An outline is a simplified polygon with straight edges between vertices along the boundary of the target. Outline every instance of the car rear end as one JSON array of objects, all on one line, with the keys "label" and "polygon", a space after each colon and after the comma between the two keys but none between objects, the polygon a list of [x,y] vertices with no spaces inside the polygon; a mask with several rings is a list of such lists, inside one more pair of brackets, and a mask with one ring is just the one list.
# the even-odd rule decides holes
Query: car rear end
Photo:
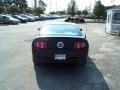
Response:
[{"label": "car rear end", "polygon": [[88,53],[89,45],[87,40],[83,38],[69,37],[40,37],[42,38],[37,38],[33,40],[32,44],[32,48],[33,60],[34,64],[41,63],[80,63],[85,64],[87,61]]}]

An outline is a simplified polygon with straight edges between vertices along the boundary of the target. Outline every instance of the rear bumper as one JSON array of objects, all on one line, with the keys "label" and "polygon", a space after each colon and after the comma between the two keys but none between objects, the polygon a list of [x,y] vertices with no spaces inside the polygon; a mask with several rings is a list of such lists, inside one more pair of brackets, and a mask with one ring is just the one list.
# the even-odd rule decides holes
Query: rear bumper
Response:
[{"label": "rear bumper", "polygon": [[64,60],[56,60],[53,58],[43,58],[39,57],[41,58],[35,57],[33,57],[33,62],[36,63],[83,63],[87,62],[87,57],[81,58],[68,58]]},{"label": "rear bumper", "polygon": [[[78,50],[73,51],[75,50],[71,51],[61,50],[63,51],[59,50],[61,51],[57,50],[45,50],[33,49],[32,52],[33,58],[33,62],[38,63],[79,63],[86,62],[87,61],[88,53],[88,48],[84,49]],[[66,59],[64,60],[55,60],[55,55],[58,54],[65,54],[66,55]]]}]

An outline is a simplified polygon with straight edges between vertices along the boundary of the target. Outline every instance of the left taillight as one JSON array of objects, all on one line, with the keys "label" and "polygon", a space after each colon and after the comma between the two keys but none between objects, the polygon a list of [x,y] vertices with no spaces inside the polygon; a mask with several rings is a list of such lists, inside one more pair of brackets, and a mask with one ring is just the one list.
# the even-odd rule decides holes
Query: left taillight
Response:
[{"label": "left taillight", "polygon": [[86,42],[74,42],[74,49],[78,49],[85,48],[87,46]]},{"label": "left taillight", "polygon": [[47,42],[45,41],[36,41],[34,44],[35,47],[43,49],[41,48],[47,48]]}]

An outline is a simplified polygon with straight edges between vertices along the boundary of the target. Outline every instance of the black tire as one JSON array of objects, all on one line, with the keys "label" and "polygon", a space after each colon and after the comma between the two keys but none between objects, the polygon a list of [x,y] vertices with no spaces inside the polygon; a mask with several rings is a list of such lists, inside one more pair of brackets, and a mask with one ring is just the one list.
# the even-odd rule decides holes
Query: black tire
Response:
[{"label": "black tire", "polygon": [[33,60],[34,65],[38,65],[38,63]]},{"label": "black tire", "polygon": [[34,65],[37,65],[38,64],[33,56],[32,58]]},{"label": "black tire", "polygon": [[33,58],[33,62],[35,66],[42,65],[45,63],[39,63],[41,62],[38,63],[36,59],[33,57],[32,60]]},{"label": "black tire", "polygon": [[84,63],[83,61],[81,65],[83,66],[86,66],[87,62],[86,60]]},{"label": "black tire", "polygon": [[8,23],[11,25],[15,24],[11,21]]},{"label": "black tire", "polygon": [[87,66],[86,65],[88,61],[87,57],[86,59],[83,59],[85,60],[79,63],[83,66]]}]

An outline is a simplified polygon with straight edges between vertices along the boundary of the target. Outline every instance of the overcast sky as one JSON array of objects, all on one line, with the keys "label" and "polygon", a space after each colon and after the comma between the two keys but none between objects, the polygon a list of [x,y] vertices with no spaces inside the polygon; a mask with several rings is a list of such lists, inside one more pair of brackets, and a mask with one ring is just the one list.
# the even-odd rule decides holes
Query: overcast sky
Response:
[{"label": "overcast sky", "polygon": [[[68,4],[70,1],[71,0],[42,0],[47,4],[46,12],[49,12],[50,10],[50,1],[51,1],[51,11],[61,10],[65,10],[66,9]],[[77,5],[81,11],[82,10],[85,9],[85,8],[90,6],[91,4],[91,8],[93,8],[96,0],[76,0],[77,4]],[[115,2],[110,2],[114,0],[102,0],[100,0],[102,1],[102,5],[103,3],[106,7],[107,6],[115,4],[116,5],[120,5],[120,0],[115,0],[113,1]],[[33,3],[31,3],[35,0],[27,0],[28,4],[30,7],[33,6]]]}]

